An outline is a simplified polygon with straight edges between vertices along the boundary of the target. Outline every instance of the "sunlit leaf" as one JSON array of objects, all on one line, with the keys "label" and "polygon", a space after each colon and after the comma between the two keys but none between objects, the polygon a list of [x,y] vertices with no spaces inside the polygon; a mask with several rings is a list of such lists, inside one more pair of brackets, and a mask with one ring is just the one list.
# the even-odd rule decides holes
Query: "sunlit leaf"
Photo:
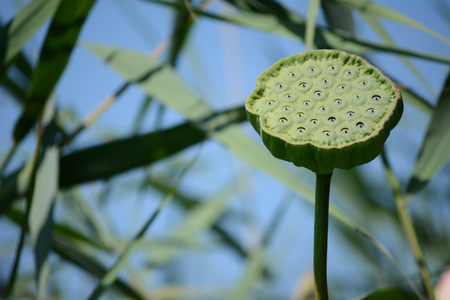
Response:
[{"label": "sunlit leaf", "polygon": [[44,113],[42,124],[44,128],[42,134],[41,155],[41,159],[36,172],[36,180],[34,184],[33,198],[32,198],[29,218],[28,223],[30,227],[30,235],[34,250],[36,269],[36,277],[38,288],[38,294],[40,298],[46,298],[46,289],[50,268],[48,257],[50,247],[52,232],[52,220],[53,202],[58,189],[59,153],[59,149],[55,142],[56,129],[54,125],[55,106],[54,101],[48,101]]},{"label": "sunlit leaf", "polygon": [[18,13],[10,22],[1,28],[0,35],[5,41],[0,43],[0,68],[1,72],[0,75],[5,71],[2,67],[9,64],[16,54],[17,55],[25,44],[49,18],[53,15],[61,0],[36,0],[31,2],[20,11]]},{"label": "sunlit leaf", "polygon": [[46,37],[39,57],[39,61],[33,73],[30,86],[27,92],[25,105],[21,116],[15,126],[14,131],[14,139],[16,143],[22,140],[36,122],[40,115],[57,82],[65,69],[77,40],[79,33],[90,10],[95,0],[81,0],[79,1],[62,1],[57,10],[53,19]]},{"label": "sunlit leaf", "polygon": [[425,32],[432,35],[450,45],[450,40],[438,33],[424,26],[410,18],[396,11],[382,5],[369,0],[327,0],[329,1],[347,8],[359,11],[364,13],[383,18],[406,25]]},{"label": "sunlit leaf", "polygon": [[449,149],[450,143],[450,117],[449,113],[450,109],[450,74],[445,83],[437,105],[429,125],[416,162],[411,179],[409,181],[407,188],[407,193],[415,193],[421,190],[448,161],[450,157],[450,153]]}]

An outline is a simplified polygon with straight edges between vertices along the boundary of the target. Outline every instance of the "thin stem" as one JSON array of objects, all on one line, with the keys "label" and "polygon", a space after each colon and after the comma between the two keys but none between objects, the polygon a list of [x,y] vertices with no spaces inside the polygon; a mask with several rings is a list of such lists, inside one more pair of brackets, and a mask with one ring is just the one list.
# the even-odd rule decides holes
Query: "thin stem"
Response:
[{"label": "thin stem", "polygon": [[412,221],[407,209],[407,205],[409,198],[404,196],[399,182],[392,170],[384,150],[382,151],[381,156],[385,169],[386,177],[394,192],[395,203],[401,224],[409,242],[414,256],[417,263],[424,287],[430,300],[435,300],[434,290],[430,278],[428,271],[425,264],[425,259],[415,231],[413,225]]},{"label": "thin stem", "polygon": [[328,300],[327,275],[327,254],[328,232],[328,226],[329,196],[332,173],[328,174],[316,174],[315,203],[315,213],[314,236],[314,264],[313,262],[315,285],[316,287],[315,292],[317,300]]},{"label": "thin stem", "polygon": [[18,143],[19,142],[15,141],[14,142],[7,154],[5,158],[0,167],[0,186],[1,184],[1,178],[2,174],[15,151],[17,147]]}]

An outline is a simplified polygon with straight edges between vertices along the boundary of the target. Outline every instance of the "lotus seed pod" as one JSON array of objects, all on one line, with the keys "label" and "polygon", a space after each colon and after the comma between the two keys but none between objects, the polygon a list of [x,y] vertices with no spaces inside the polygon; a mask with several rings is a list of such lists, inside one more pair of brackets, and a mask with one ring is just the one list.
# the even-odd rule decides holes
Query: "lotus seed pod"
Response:
[{"label": "lotus seed pod", "polygon": [[261,73],[256,80],[256,87],[247,99],[245,107],[249,121],[262,138],[265,145],[275,157],[291,162],[297,166],[305,167],[319,174],[331,173],[335,168],[348,169],[371,161],[379,154],[390,132],[400,120],[403,110],[401,95],[395,84],[378,69],[361,57],[339,50],[314,50],[300,53],[282,59]]}]

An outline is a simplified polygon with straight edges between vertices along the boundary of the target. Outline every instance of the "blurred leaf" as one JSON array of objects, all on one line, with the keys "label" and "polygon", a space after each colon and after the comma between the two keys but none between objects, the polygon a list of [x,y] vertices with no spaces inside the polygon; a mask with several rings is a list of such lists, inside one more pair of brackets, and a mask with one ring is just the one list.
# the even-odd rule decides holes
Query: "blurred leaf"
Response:
[{"label": "blurred leaf", "polygon": [[405,291],[399,288],[384,288],[386,289],[381,289],[373,292],[368,295],[361,298],[357,298],[360,300],[419,300],[419,298],[413,293]]},{"label": "blurred leaf", "polygon": [[450,142],[450,73],[449,73],[433,115],[427,130],[425,138],[423,142],[414,168],[412,176],[409,181],[407,188],[407,193],[413,194],[421,190],[447,162],[450,157],[450,150],[449,152]]},{"label": "blurred leaf", "polygon": [[[114,141],[74,152],[62,157],[60,163],[59,188],[66,188],[83,183],[101,179],[106,179],[134,168],[145,166],[165,158],[202,141],[207,137],[207,131],[223,130],[226,126],[247,120],[243,106],[218,113],[214,113],[196,123],[188,122],[168,129]],[[28,188],[30,172],[30,167],[15,172],[3,180],[0,190],[0,214],[11,204],[13,200],[24,196]]]},{"label": "blurred leaf", "polygon": [[[361,13],[362,16],[366,21],[372,28],[376,33],[384,42],[386,45],[395,46],[396,44],[393,38],[389,34],[387,30],[385,30],[383,26],[376,17],[368,13],[364,12],[365,13]],[[428,89],[431,93],[433,91],[431,87],[428,82],[421,73],[409,59],[407,56],[401,55],[399,57],[404,63]]]},{"label": "blurred leaf", "polygon": [[123,269],[134,248],[143,238],[145,234],[161,212],[174,195],[186,173],[196,161],[200,153],[201,148],[200,147],[196,154],[186,166],[181,171],[172,187],[172,189],[166,193],[156,209],[149,217],[135,236],[126,244],[125,248],[119,256],[111,266],[106,274],[101,279],[94,290],[89,296],[89,300],[94,300],[99,298],[116,280],[121,269]]},{"label": "blurred leaf", "polygon": [[[283,18],[277,16],[250,12],[246,11],[239,14],[216,15],[198,10],[194,10],[197,15],[248,27],[272,33],[276,35],[295,39],[304,42],[305,22],[303,17],[289,10]],[[362,40],[355,37],[350,33],[332,31],[317,27],[314,42],[317,48],[322,49],[329,49],[331,48],[344,50],[353,53],[363,55],[361,54],[377,51],[389,53],[407,55],[448,64],[450,64],[450,59],[445,57],[440,57],[418,52],[403,48],[388,46]],[[162,0],[146,0],[148,1],[167,5],[179,9],[186,9],[182,6],[180,6],[175,3]]]},{"label": "blurred leaf", "polygon": [[346,32],[352,35],[355,35],[355,27],[353,15],[351,10],[347,9],[325,0],[321,0],[321,5],[326,19],[328,24],[332,30],[338,30]]},{"label": "blurred leaf", "polygon": [[255,279],[262,275],[262,271],[264,267],[265,263],[265,252],[263,248],[260,248],[252,254],[245,269],[243,276],[239,280],[237,287],[230,295],[229,299],[233,300],[237,300],[248,299],[255,284]]},{"label": "blurred leaf", "polygon": [[53,19],[46,37],[40,54],[39,61],[33,73],[24,108],[21,116],[17,122],[14,129],[14,140],[16,144],[23,139],[35,123],[42,111],[46,102],[63,72],[68,62],[83,24],[95,0],[82,0],[78,1],[62,1],[57,10]]},{"label": "blurred leaf", "polygon": [[55,12],[61,0],[36,0],[31,2],[21,10],[17,14],[9,23],[0,29],[0,79],[4,74],[2,73],[7,71],[4,67],[10,64],[12,59],[18,54],[24,45],[37,31]]},{"label": "blurred leaf", "polygon": [[[51,249],[65,260],[70,262],[81,269],[94,276],[100,279],[106,272],[106,270],[93,256],[82,251],[78,243],[74,243],[70,237],[59,234],[56,228],[54,233],[51,237]],[[114,283],[113,287],[129,297],[133,299],[146,299],[138,293],[138,292],[120,279],[117,279]],[[9,209],[4,213],[10,220],[19,225],[23,222],[24,217],[24,213],[18,210]]]},{"label": "blurred leaf", "polygon": [[41,154],[40,162],[37,168],[32,201],[31,202],[30,213],[28,222],[30,229],[30,236],[34,250],[36,270],[36,278],[38,289],[38,298],[46,298],[46,290],[50,267],[48,260],[52,233],[52,215],[53,201],[58,189],[59,154],[59,150],[55,142],[56,127],[54,126],[55,108],[54,99],[47,102],[44,112],[42,123],[44,128],[42,133]]},{"label": "blurred leaf", "polygon": [[197,235],[206,229],[210,228],[225,212],[230,198],[231,189],[226,189],[225,191],[212,199],[196,205],[196,207],[189,211],[178,228],[173,231],[173,238],[176,240],[183,240],[185,243],[197,240]]},{"label": "blurred leaf", "polygon": [[434,107],[428,102],[424,99],[415,93],[408,89],[407,89],[400,87],[400,89],[402,96],[403,100],[407,101],[409,103],[428,115],[432,115],[434,111]]},{"label": "blurred leaf", "polygon": [[317,16],[320,6],[321,1],[319,0],[309,0],[308,15],[306,24],[305,35],[305,40],[306,50],[313,50],[314,46],[314,39],[316,28],[316,20]]},{"label": "blurred leaf", "polygon": [[437,38],[450,45],[450,40],[438,33],[418,23],[412,19],[396,11],[377,3],[373,2],[369,0],[327,0],[338,5],[364,13],[383,18],[406,25],[425,32]]}]

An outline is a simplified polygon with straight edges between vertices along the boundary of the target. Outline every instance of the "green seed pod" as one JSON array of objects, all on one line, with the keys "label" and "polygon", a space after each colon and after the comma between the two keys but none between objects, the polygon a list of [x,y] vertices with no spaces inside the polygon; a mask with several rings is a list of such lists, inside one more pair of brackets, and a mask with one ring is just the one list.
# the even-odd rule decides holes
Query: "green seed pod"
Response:
[{"label": "green seed pod", "polygon": [[378,69],[361,57],[338,50],[315,50],[299,53],[282,59],[260,74],[256,81],[256,87],[247,99],[245,106],[249,120],[254,128],[260,135],[265,145],[275,157],[291,162],[295,165],[305,167],[318,174],[327,174],[332,172],[334,168],[349,169],[373,160],[380,152],[390,132],[400,120],[403,110],[401,95],[395,84]]}]

